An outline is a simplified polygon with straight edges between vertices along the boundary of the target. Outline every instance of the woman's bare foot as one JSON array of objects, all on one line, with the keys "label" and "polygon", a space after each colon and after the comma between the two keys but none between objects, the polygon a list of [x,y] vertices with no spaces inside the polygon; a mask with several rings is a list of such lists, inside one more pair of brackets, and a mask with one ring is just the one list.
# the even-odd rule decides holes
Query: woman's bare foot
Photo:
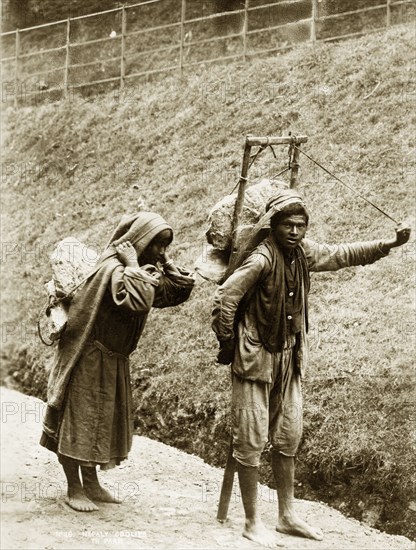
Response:
[{"label": "woman's bare foot", "polygon": [[258,519],[253,522],[246,519],[245,527],[243,531],[243,536],[250,540],[268,548],[275,548],[284,545],[279,542],[274,532],[269,530],[264,525],[261,520]]},{"label": "woman's bare foot", "polygon": [[123,501],[121,499],[116,497],[116,495],[111,493],[100,485],[95,467],[85,467],[81,466],[81,470],[83,481],[83,486],[85,493],[90,500],[98,502],[113,503],[119,504]]},{"label": "woman's bare foot", "polygon": [[77,488],[68,488],[68,492],[66,500],[67,504],[72,508],[77,511],[82,512],[88,512],[97,511],[98,507],[89,499],[82,488],[83,487]]},{"label": "woman's bare foot", "polygon": [[315,528],[309,525],[294,514],[290,516],[279,517],[278,522],[276,529],[279,532],[292,535],[304,537],[316,540],[323,540],[323,533],[319,528]]},{"label": "woman's bare foot", "polygon": [[104,488],[98,483],[87,484],[84,480],[84,489],[85,493],[89,499],[96,502],[113,503],[119,504],[123,501]]}]

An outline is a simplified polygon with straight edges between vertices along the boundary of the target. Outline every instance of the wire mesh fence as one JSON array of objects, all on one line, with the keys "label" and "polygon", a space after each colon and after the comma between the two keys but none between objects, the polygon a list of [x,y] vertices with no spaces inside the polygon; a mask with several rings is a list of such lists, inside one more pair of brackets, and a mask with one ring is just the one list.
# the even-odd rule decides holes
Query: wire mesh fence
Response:
[{"label": "wire mesh fence", "polygon": [[179,76],[199,65],[248,59],[285,50],[300,42],[334,41],[378,31],[392,25],[414,21],[416,17],[416,0],[366,0],[364,8],[362,0],[350,0],[346,3],[338,0],[235,0],[229,4],[229,11],[218,11],[218,2],[197,5],[189,0],[179,0],[174,4],[169,0],[147,0],[137,4],[117,8],[0,34],[2,50],[2,103],[14,102],[15,106],[68,97],[75,92],[93,94],[113,88],[122,89],[134,80],[153,77],[171,72]]}]

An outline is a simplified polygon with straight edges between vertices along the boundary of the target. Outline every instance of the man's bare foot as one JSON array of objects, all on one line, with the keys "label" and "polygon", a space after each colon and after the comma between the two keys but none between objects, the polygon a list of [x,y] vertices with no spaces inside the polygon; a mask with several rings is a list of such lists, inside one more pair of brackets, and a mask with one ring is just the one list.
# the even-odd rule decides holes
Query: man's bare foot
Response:
[{"label": "man's bare foot", "polygon": [[305,537],[316,540],[323,540],[323,533],[319,528],[315,528],[309,525],[294,514],[290,516],[280,517],[279,516],[278,523],[275,529],[279,532],[292,535]]},{"label": "man's bare foot", "polygon": [[243,531],[243,536],[250,540],[268,548],[273,548],[283,546],[283,544],[279,542],[274,532],[267,529],[264,525],[261,520],[258,519],[253,522],[246,519],[245,527]]},{"label": "man's bare foot", "polygon": [[98,483],[87,484],[84,480],[84,489],[85,493],[89,499],[96,502],[113,503],[119,504],[122,503],[122,500],[104,488]]},{"label": "man's bare foot", "polygon": [[68,488],[68,494],[66,500],[67,504],[72,508],[77,511],[82,512],[88,512],[97,511],[98,507],[89,499],[82,488],[72,489]]}]

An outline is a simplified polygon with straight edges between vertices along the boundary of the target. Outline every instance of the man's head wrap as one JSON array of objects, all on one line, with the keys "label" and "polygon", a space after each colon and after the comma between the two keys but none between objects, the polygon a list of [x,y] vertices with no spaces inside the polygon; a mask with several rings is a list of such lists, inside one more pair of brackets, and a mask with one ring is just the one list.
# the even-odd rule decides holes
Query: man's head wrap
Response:
[{"label": "man's head wrap", "polygon": [[306,216],[308,223],[309,217],[309,213],[307,209],[306,205],[302,196],[297,190],[290,188],[285,189],[281,189],[277,194],[270,198],[266,205],[266,213],[268,213],[268,217],[269,219],[273,217],[277,214],[281,212],[283,213],[289,207],[293,205],[300,205]]},{"label": "man's head wrap", "polygon": [[[284,217],[286,208],[297,205],[302,207],[302,215],[305,215],[307,224],[309,219],[309,214],[302,196],[297,190],[290,188],[283,188],[276,192],[274,196],[270,198],[266,205],[266,211],[253,228],[246,238],[244,243],[241,243],[239,251],[232,259],[229,264],[225,277],[226,278],[241,264],[252,250],[264,239],[265,239],[270,231],[270,222],[273,217],[281,212]],[[291,215],[289,210],[287,215]]]}]

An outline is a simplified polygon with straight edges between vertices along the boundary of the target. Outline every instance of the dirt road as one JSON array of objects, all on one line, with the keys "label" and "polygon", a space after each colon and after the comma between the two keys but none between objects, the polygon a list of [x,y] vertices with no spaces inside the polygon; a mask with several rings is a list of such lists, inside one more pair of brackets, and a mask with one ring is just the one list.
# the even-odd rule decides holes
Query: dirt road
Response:
[{"label": "dirt road", "polygon": [[[99,474],[106,486],[124,499],[121,505],[103,504],[98,512],[81,514],[74,511],[65,504],[66,483],[55,456],[38,445],[44,404],[38,400],[1,387],[2,414],[1,421],[1,454],[2,516],[1,545],[3,549],[129,549],[177,549],[260,548],[259,546],[241,537],[243,522],[243,510],[237,487],[231,503],[228,524],[220,525],[215,519],[223,471],[209,466],[200,459],[144,437],[135,437],[130,458],[123,467]],[[414,543],[403,537],[386,535],[348,518],[324,504],[299,500],[296,507],[304,518],[323,529],[326,538],[321,543],[283,535],[278,536],[286,548],[323,550],[340,549],[414,550]],[[262,485],[260,493],[262,514],[266,524],[272,528],[276,512],[276,494]]]}]

